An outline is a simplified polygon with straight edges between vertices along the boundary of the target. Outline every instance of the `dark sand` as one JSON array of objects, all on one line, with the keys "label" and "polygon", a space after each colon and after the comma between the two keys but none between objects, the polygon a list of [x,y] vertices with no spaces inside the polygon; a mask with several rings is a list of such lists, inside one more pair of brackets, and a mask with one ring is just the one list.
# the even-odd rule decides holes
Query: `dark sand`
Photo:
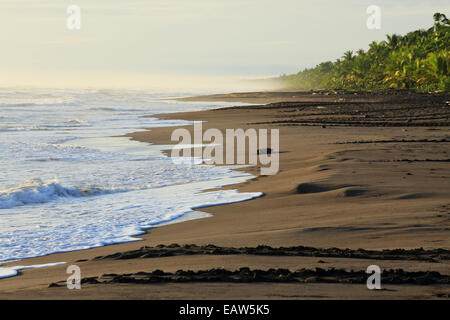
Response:
[{"label": "dark sand", "polygon": [[[47,287],[52,283],[59,283],[67,278],[66,265],[34,270],[25,270],[17,277],[0,280],[0,298],[62,298],[205,299],[239,299],[243,298],[300,299],[332,298],[343,299],[375,298],[380,299],[448,299],[450,267],[448,252],[450,248],[450,143],[448,94],[349,94],[321,92],[307,93],[268,93],[264,92],[200,97],[182,100],[233,101],[275,104],[232,108],[201,112],[160,115],[165,118],[208,121],[202,127],[207,128],[276,128],[280,129],[280,172],[273,176],[259,176],[259,166],[244,169],[257,177],[244,183],[226,188],[237,188],[243,192],[264,192],[264,197],[249,201],[200,209],[214,216],[148,230],[142,241],[24,260],[10,265],[27,265],[63,261],[81,266],[83,281],[82,290],[74,291],[61,286]],[[100,284],[86,278],[114,274],[123,280],[123,274],[150,273],[158,269],[170,274],[180,270],[207,270],[222,268],[231,272],[244,267],[266,271],[270,269],[310,270],[335,268],[358,272],[363,271],[373,263],[384,269],[401,269],[406,272],[438,272],[442,281],[400,284],[387,282],[382,286],[389,290],[369,291],[364,283],[342,283],[343,276],[324,284],[316,274],[308,280],[284,283],[263,281],[236,283],[223,278],[181,283],[166,283],[162,280],[151,283],[109,281]],[[206,245],[234,248],[268,245],[274,247],[309,246],[319,253],[324,248],[379,250],[400,248],[407,249],[424,248],[407,254],[402,251],[364,255],[357,254],[365,251],[337,251],[336,255],[320,256],[242,253],[228,252],[168,255],[154,255],[156,245],[172,243]],[[158,144],[169,144],[173,128],[158,128],[129,135],[136,140]],[[127,259],[99,258],[117,254],[128,255]],[[134,257],[128,253],[135,250],[139,253]],[[142,249],[150,256],[142,257]]]}]

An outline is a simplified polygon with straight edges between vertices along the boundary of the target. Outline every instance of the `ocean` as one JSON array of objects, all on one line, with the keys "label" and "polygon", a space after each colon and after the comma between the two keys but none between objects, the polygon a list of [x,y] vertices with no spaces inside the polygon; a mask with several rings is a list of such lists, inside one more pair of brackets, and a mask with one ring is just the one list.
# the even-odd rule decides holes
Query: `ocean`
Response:
[{"label": "ocean", "polygon": [[162,113],[203,110],[227,106],[231,103],[186,103],[171,101],[170,97],[196,94],[173,92],[159,93],[140,90],[109,90],[21,89],[0,89],[0,262],[15,260],[61,252],[85,249],[111,244],[138,240],[144,229],[175,222],[210,216],[206,213],[196,212],[193,208],[241,201],[260,196],[260,193],[239,193],[235,190],[205,192],[201,191],[244,181],[252,176],[229,167],[218,167],[201,164],[175,163],[160,151],[169,147],[136,142],[119,136],[153,127],[186,125],[191,122],[145,118],[141,116]]}]

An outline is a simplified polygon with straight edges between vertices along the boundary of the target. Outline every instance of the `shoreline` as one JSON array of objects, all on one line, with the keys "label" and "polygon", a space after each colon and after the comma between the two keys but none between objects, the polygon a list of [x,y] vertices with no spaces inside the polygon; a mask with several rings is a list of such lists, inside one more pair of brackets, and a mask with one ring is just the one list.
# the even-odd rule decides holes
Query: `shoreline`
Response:
[{"label": "shoreline", "polygon": [[[448,149],[448,126],[436,125],[436,118],[430,126],[423,126],[423,115],[418,115],[417,126],[412,126],[416,120],[401,122],[392,120],[389,127],[369,126],[367,117],[357,117],[359,127],[336,125],[353,121],[353,117],[341,119],[348,107],[366,113],[368,103],[373,108],[387,104],[389,100],[402,101],[403,97],[381,97],[369,95],[316,95],[301,93],[302,101],[264,106],[228,107],[214,110],[158,115],[153,116],[159,118],[207,121],[203,129],[214,127],[222,130],[226,128],[280,128],[280,171],[276,176],[258,176],[258,166],[241,169],[252,174],[256,177],[238,185],[227,186],[223,189],[236,188],[241,192],[263,192],[266,196],[248,201],[211,207],[203,207],[200,211],[212,214],[212,218],[191,220],[150,229],[139,237],[145,240],[27,259],[34,264],[61,261],[79,263],[87,277],[110,272],[133,272],[154,270],[158,265],[169,271],[166,258],[133,260],[133,267],[117,261],[94,261],[94,257],[135,250],[140,247],[174,243],[236,247],[305,245],[320,248],[388,249],[401,248],[450,248],[448,237],[448,198],[446,172],[445,153]],[[39,279],[36,271],[28,270],[16,277],[3,280],[10,298],[33,295],[33,289],[62,294],[62,289],[44,287],[65,278],[64,267],[38,270],[43,279]],[[267,267],[270,259],[250,256],[229,263],[222,257],[172,257],[177,269],[219,267],[223,265],[258,268]],[[169,145],[171,126],[125,135],[139,141],[163,145]],[[296,257],[293,265],[290,257],[276,258],[275,267],[311,265],[304,257]],[[358,260],[346,261],[327,258],[325,267],[338,266],[349,268]],[[338,115],[323,115],[332,103],[342,109]],[[327,289],[321,286],[332,297],[339,297],[338,285],[329,285]],[[447,268],[448,264],[444,259],[437,265],[421,266],[427,270]],[[102,296],[102,286],[92,284],[92,290]],[[414,263],[402,263],[402,269],[413,270]],[[131,296],[142,294],[142,289],[134,288]],[[286,98],[273,96],[266,101],[271,102]],[[424,152],[433,157],[427,160],[420,157]],[[408,295],[408,290],[399,290],[399,295]],[[441,215],[432,212],[441,206]],[[424,99],[416,103],[435,103]],[[257,92],[252,99],[262,99]],[[391,268],[400,265],[389,261]],[[438,114],[431,107],[428,112]],[[418,112],[408,107],[407,112]]]},{"label": "shoreline", "polygon": [[[261,193],[256,195],[256,193],[243,200],[231,200],[231,202],[219,203],[211,205],[206,204],[202,205],[196,205],[190,208],[191,211],[183,214],[172,219],[161,221],[157,223],[152,223],[152,227],[147,227],[139,228],[139,232],[128,235],[131,239],[113,243],[105,244],[88,248],[63,251],[58,251],[43,255],[20,258],[16,258],[0,262],[0,268],[13,268],[9,265],[27,261],[48,257],[59,254],[64,254],[74,252],[82,252],[104,247],[142,241],[141,236],[147,234],[149,230],[170,225],[192,220],[208,218],[212,216],[212,215],[200,209],[207,208],[252,200],[265,195]],[[151,129],[143,129],[138,131],[118,136],[112,136],[107,138],[126,138],[128,143],[133,140],[132,135],[139,132],[146,132]],[[218,190],[240,184],[241,182],[226,183],[218,187],[206,188],[200,192],[208,192],[211,190]],[[154,143],[150,143],[150,145],[159,146],[158,150],[164,155],[167,156],[167,150],[162,148],[172,143],[162,143],[158,144]],[[167,115],[164,113],[143,116],[158,119],[160,115]],[[161,128],[174,129],[181,127],[181,125],[163,127]],[[40,264],[27,265],[26,267],[41,268]],[[137,142],[144,144],[143,149],[148,148],[148,143],[135,140]],[[239,179],[241,176],[231,177],[225,179]],[[198,111],[189,111],[194,113],[204,111],[200,110]],[[244,180],[255,178],[250,176]],[[188,217],[196,214],[196,217],[188,218]],[[175,115],[180,112],[169,113]],[[178,98],[174,98],[173,101],[179,100]],[[201,181],[193,182],[194,183],[202,183]],[[154,127],[152,129],[156,129],[159,127]],[[212,111],[216,109],[208,109]],[[222,106],[217,108],[219,109],[223,107]],[[229,169],[234,170],[238,170],[240,169]]]}]

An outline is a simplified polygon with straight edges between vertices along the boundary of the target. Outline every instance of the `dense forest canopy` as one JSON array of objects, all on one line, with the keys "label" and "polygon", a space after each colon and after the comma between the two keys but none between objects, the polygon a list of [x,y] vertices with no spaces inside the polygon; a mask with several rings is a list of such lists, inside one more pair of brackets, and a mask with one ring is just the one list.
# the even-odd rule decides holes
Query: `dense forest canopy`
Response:
[{"label": "dense forest canopy", "polygon": [[385,41],[370,43],[368,51],[360,50],[356,52],[348,51],[339,59],[334,62],[329,61],[321,63],[313,68],[304,70],[292,75],[285,75],[278,78],[283,82],[283,86],[288,89],[308,90],[313,89],[336,89],[368,91],[390,89],[409,89],[419,91],[448,91],[450,86],[450,22],[444,14],[437,13],[434,16],[434,26],[427,30],[417,30],[404,35],[388,35]]}]

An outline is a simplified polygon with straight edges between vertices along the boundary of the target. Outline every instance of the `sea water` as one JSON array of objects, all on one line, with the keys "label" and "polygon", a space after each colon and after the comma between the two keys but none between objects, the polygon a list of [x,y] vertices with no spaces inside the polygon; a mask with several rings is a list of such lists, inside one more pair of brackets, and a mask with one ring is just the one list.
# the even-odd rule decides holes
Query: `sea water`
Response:
[{"label": "sea water", "polygon": [[235,190],[207,192],[201,191],[244,181],[252,176],[228,167],[216,167],[188,161],[176,164],[160,151],[168,146],[158,146],[132,141],[117,136],[154,127],[187,125],[191,122],[142,117],[153,114],[202,110],[230,105],[226,103],[185,103],[170,101],[169,97],[186,95],[190,93],[159,93],[135,90],[100,90],[22,89],[0,89],[0,262],[40,256],[52,253],[92,248],[116,243],[139,240],[138,236],[145,229],[162,224],[209,216],[205,213],[194,212],[192,208],[246,200],[262,195],[258,193],[240,193]]}]

